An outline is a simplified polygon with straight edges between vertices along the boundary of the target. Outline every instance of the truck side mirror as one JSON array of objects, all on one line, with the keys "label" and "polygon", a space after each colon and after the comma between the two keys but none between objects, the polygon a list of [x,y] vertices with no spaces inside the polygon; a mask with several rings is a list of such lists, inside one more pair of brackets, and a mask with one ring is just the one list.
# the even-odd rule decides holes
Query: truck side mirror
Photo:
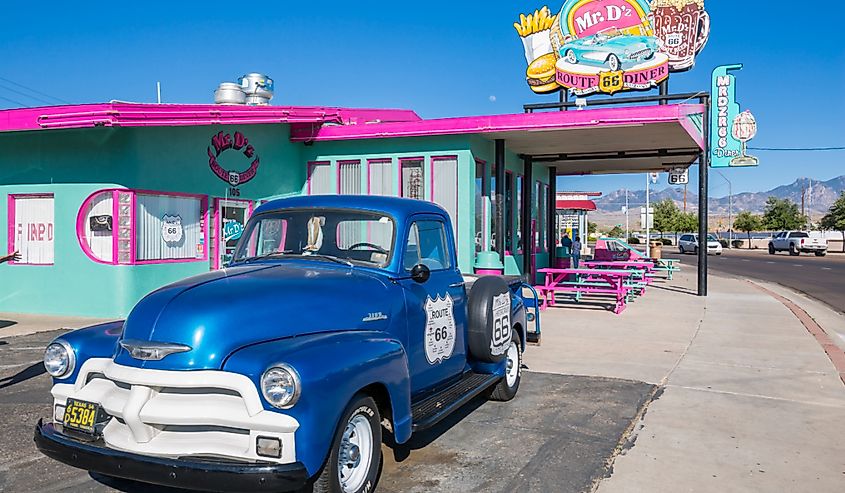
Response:
[{"label": "truck side mirror", "polygon": [[411,273],[411,278],[416,282],[421,284],[427,282],[430,277],[431,273],[430,269],[426,265],[422,264],[417,264],[412,268]]}]

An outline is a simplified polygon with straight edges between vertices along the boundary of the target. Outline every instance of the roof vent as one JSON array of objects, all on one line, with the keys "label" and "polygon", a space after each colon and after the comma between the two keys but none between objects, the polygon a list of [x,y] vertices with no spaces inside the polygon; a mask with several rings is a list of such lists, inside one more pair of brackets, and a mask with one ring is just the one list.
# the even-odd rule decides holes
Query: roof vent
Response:
[{"label": "roof vent", "polygon": [[228,105],[244,105],[247,101],[247,96],[239,84],[228,82],[224,82],[219,85],[214,94],[214,100],[215,104]]},{"label": "roof vent", "polygon": [[250,73],[238,78],[241,90],[246,94],[246,105],[269,105],[270,101],[273,97],[274,93],[274,83],[273,79],[263,74],[257,73]]}]

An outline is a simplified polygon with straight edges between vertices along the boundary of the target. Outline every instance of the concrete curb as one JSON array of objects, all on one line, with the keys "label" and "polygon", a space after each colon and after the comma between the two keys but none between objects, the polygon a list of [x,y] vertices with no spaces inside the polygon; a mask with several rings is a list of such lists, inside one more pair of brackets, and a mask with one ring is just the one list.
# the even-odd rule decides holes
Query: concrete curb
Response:
[{"label": "concrete curb", "polygon": [[748,283],[777,300],[785,306],[796,316],[806,329],[816,340],[825,352],[838,373],[843,385],[845,385],[845,352],[836,345],[824,329],[803,309],[795,303],[788,299],[752,281],[747,280]]}]

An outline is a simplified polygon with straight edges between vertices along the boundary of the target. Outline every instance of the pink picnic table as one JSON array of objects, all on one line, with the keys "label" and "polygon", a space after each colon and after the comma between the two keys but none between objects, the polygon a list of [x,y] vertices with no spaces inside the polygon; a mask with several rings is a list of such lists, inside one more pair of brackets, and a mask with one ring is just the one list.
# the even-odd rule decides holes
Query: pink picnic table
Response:
[{"label": "pink picnic table", "polygon": [[[542,295],[541,309],[555,305],[555,292],[582,294],[606,294],[615,295],[616,301],[613,313],[618,314],[625,310],[627,298],[630,288],[625,285],[625,281],[631,278],[638,272],[634,270],[622,269],[570,268],[544,268],[537,271],[546,275],[544,285],[535,287]],[[585,275],[589,281],[600,280],[605,286],[589,285],[574,285],[567,283],[570,276],[580,277]]]},{"label": "pink picnic table", "polygon": [[[653,272],[655,268],[655,264],[650,261],[635,260],[619,261],[603,261],[590,260],[581,262],[585,267],[603,269],[607,268],[616,269],[629,269],[642,271],[646,274]],[[646,284],[650,284],[653,282],[653,278],[644,274],[642,280]]]}]

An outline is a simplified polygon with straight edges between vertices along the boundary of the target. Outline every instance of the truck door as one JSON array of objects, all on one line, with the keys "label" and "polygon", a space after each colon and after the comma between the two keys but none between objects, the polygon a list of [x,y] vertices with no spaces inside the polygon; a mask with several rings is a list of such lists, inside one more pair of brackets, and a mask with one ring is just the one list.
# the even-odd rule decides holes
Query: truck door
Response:
[{"label": "truck door", "polygon": [[466,363],[466,296],[462,277],[457,269],[451,230],[442,217],[435,215],[417,215],[412,218],[403,248],[403,267],[408,275],[414,266],[421,263],[430,268],[431,276],[425,283],[419,283],[410,279],[401,281],[406,301],[408,340],[407,349],[410,367],[412,395],[423,392],[462,374]]}]

